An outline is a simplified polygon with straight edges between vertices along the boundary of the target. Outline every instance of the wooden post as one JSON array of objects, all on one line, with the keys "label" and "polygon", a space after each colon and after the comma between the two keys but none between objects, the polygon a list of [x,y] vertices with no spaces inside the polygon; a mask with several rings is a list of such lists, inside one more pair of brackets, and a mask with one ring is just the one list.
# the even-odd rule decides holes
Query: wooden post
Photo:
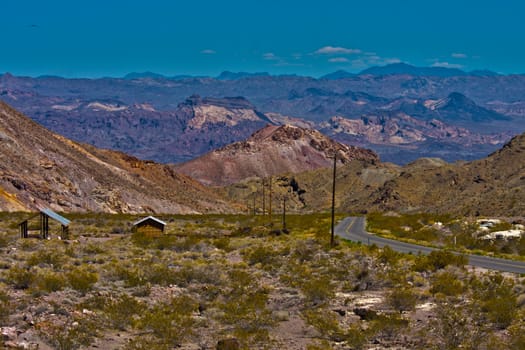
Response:
[{"label": "wooden post", "polygon": [[334,155],[333,176],[332,197],[331,219],[331,233],[330,244],[332,248],[335,244],[334,234],[335,208],[335,199],[336,179],[336,165],[337,157],[335,152],[334,151]]},{"label": "wooden post", "polygon": [[283,232],[286,232],[286,196],[287,195],[283,196],[283,209],[282,224],[282,228]]},{"label": "wooden post", "polygon": [[253,194],[253,216],[256,216],[256,192],[251,193]]},{"label": "wooden post", "polygon": [[269,182],[269,218],[270,224],[272,221],[272,178],[270,175]]},{"label": "wooden post", "polygon": [[263,177],[262,182],[262,214],[264,218],[264,216],[266,211],[265,208],[265,182]]}]

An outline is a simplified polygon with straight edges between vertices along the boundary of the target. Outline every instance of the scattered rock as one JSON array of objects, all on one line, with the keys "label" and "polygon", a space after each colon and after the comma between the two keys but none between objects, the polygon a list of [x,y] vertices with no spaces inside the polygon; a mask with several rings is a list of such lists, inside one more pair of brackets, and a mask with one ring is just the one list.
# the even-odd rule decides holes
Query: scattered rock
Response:
[{"label": "scattered rock", "polygon": [[240,344],[238,340],[234,338],[230,338],[226,339],[223,339],[218,341],[216,348],[216,350],[236,350],[240,349]]},{"label": "scattered rock", "polygon": [[377,318],[377,312],[376,312],[373,310],[365,308],[354,308],[353,312],[358,316],[359,316],[361,320],[369,321]]}]

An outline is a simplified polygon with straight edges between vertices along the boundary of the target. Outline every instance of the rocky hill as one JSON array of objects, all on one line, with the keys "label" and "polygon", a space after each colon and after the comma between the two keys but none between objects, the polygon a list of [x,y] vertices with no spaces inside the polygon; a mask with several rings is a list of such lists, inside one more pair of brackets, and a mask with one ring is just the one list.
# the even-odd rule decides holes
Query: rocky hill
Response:
[{"label": "rocky hill", "polygon": [[336,151],[340,163],[347,163],[351,160],[356,159],[374,162],[379,160],[378,156],[372,151],[345,145],[332,140],[315,130],[288,125],[277,126],[269,125],[255,133],[245,141],[237,142],[209,153],[203,156],[185,163],[175,166],[176,170],[192,177],[208,185],[227,185],[251,177],[265,177],[285,173],[296,173],[319,168],[330,167],[333,162],[331,158]]},{"label": "rocky hill", "polygon": [[[385,211],[408,212],[428,212],[447,213],[455,215],[524,217],[525,207],[525,133],[514,138],[503,147],[486,158],[470,162],[449,163],[437,158],[422,158],[403,167],[388,163],[353,161],[337,167],[336,205],[340,211],[347,212]],[[285,196],[289,199],[287,207],[290,211],[309,212],[329,209],[331,201],[332,170],[324,168],[296,174],[283,175],[275,178],[274,198]],[[261,203],[261,180],[251,180],[228,186],[225,192],[232,198],[249,202],[256,191],[257,203]]]},{"label": "rocky hill", "polygon": [[388,181],[372,195],[370,204],[382,210],[397,209],[401,208],[405,209],[446,212],[456,213],[460,215],[485,215],[522,216],[525,211],[525,133],[514,138],[498,151],[483,159],[467,163],[458,163],[450,164],[440,161],[419,160],[403,168],[397,177]]},{"label": "rocky hill", "polygon": [[229,212],[233,210],[230,205],[198,183],[186,176],[177,173],[167,166],[148,161],[143,161],[119,152],[98,149],[92,146],[81,144],[49,131],[0,101],[0,210],[33,210],[42,206],[49,207],[61,211],[94,211],[136,213],[184,213]]}]

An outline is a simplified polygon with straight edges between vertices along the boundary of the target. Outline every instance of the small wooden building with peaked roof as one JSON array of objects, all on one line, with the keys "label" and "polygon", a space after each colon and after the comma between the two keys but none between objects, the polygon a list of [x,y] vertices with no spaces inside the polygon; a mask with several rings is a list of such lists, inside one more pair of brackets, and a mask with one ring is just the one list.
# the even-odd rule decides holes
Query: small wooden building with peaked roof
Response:
[{"label": "small wooden building with peaked roof", "polygon": [[158,235],[163,233],[165,229],[166,222],[152,216],[148,216],[137,221],[133,223],[133,228],[134,232],[142,233],[148,235]]},{"label": "small wooden building with peaked roof", "polygon": [[68,238],[69,232],[69,225],[71,221],[67,219],[56,213],[50,209],[46,208],[40,210],[40,212],[25,220],[19,224],[20,234],[21,238],[29,238],[29,221],[39,216],[39,230],[40,232],[39,237],[46,240],[49,236],[49,218],[57,222],[61,225],[61,238]]}]

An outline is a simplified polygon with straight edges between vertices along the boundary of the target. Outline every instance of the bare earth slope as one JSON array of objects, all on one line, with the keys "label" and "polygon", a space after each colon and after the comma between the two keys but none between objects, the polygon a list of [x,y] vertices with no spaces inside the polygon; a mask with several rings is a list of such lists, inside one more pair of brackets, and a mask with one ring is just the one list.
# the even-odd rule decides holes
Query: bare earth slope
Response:
[{"label": "bare earth slope", "polygon": [[[525,133],[514,138],[499,150],[484,159],[471,162],[448,163],[438,158],[422,158],[403,167],[387,163],[355,161],[337,167],[336,205],[341,212],[383,211],[448,213],[458,215],[474,215],[514,217],[522,217],[525,212]],[[292,211],[309,212],[329,209],[331,203],[332,169],[323,168],[275,178],[274,199],[286,194],[288,199],[287,208]],[[250,203],[254,190],[259,207],[261,202],[260,181],[250,180],[228,186],[225,191],[232,198]]]},{"label": "bare earth slope", "polygon": [[231,184],[250,177],[265,177],[285,173],[296,173],[319,168],[329,167],[333,162],[331,158],[335,150],[341,162],[347,162],[353,159],[365,160],[374,162],[379,160],[377,155],[370,150],[344,145],[332,140],[315,130],[288,125],[278,126],[269,125],[255,133],[245,141],[237,142],[209,153],[201,157],[176,166],[176,170],[188,175],[208,185],[224,185]]},{"label": "bare earth slope", "polygon": [[176,173],[169,167],[151,162],[145,162],[118,152],[103,150],[77,143],[49,131],[0,101],[0,210],[26,210],[44,206],[63,211],[74,211],[137,212],[186,213],[207,212],[220,212],[231,211],[230,206],[197,182],[183,175]]},{"label": "bare earth slope", "polygon": [[502,148],[496,152],[483,159],[467,163],[460,163],[450,164],[422,159],[410,164],[405,167],[398,177],[385,183],[383,187],[376,192],[370,205],[384,210],[397,208],[453,212],[463,215],[485,215],[522,216],[525,210],[525,133],[515,137]]}]

